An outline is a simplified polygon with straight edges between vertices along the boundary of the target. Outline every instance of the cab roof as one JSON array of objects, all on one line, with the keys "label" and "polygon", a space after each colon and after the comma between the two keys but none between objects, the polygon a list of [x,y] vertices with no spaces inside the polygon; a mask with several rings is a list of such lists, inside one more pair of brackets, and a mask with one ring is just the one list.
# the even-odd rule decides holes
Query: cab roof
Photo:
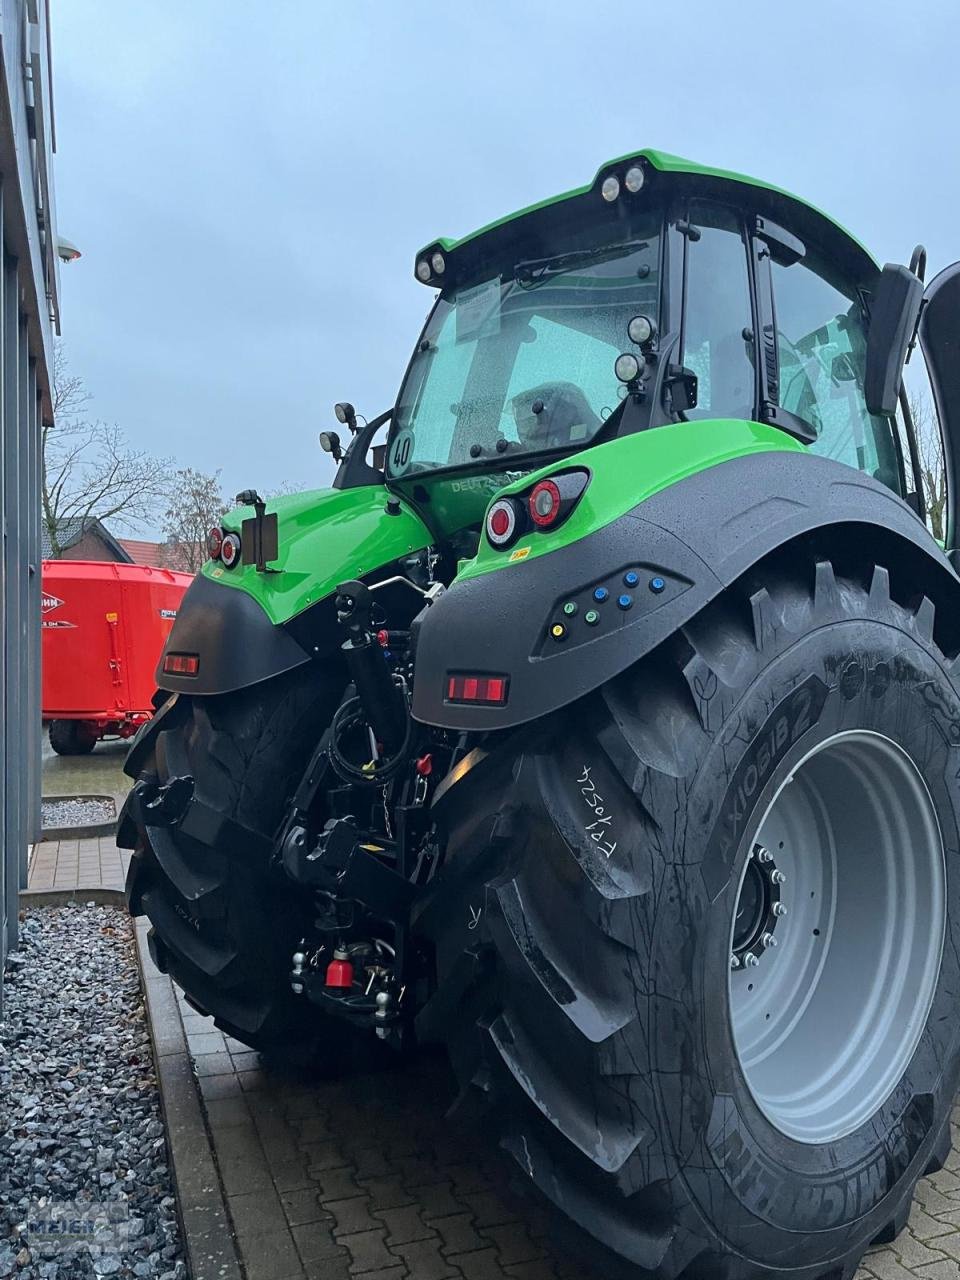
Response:
[{"label": "cab roof", "polygon": [[[477,242],[500,241],[521,233],[525,225],[554,213],[574,219],[596,213],[605,205],[599,192],[606,177],[617,176],[622,183],[626,168],[639,164],[644,170],[646,179],[642,190],[634,197],[622,192],[619,200],[653,198],[655,193],[668,196],[683,195],[751,204],[757,213],[781,223],[789,230],[814,243],[829,256],[837,259],[865,280],[871,278],[879,268],[869,251],[847,230],[814,205],[778,187],[746,175],[705,165],[649,147],[603,163],[590,183],[543,200],[502,217],[459,239],[441,237],[428,243],[416,254],[415,265],[439,250],[451,264],[476,257]],[[450,276],[445,270],[443,277],[436,275],[421,281],[436,289]]]}]

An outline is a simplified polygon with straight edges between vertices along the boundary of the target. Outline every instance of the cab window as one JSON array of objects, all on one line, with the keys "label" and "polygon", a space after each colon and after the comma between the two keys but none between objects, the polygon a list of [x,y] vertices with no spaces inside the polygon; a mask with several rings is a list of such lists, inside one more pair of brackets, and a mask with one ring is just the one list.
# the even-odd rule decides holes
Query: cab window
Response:
[{"label": "cab window", "polygon": [[720,206],[697,202],[690,204],[687,217],[699,234],[688,243],[688,280],[683,364],[698,376],[698,399],[696,407],[684,413],[689,420],[709,418],[753,419],[755,415],[755,374],[753,360],[752,320],[747,250],[738,213]]},{"label": "cab window", "polygon": [[810,452],[856,467],[902,495],[901,473],[891,422],[867,412],[863,388],[866,351],[866,318],[858,291],[809,248],[805,259],[788,266],[771,263],[779,356],[781,406],[808,423],[817,432]]}]

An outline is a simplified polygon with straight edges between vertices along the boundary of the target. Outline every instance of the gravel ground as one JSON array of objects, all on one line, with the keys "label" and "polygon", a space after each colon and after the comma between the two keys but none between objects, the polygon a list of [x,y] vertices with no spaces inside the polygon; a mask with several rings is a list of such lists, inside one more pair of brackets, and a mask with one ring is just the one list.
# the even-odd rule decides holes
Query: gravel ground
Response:
[{"label": "gravel ground", "polygon": [[0,1276],[28,1280],[71,1280],[75,1277],[110,1276],[186,1280],[149,1039],[130,924],[124,911],[91,905],[24,912],[21,949],[9,958],[0,1044]]},{"label": "gravel ground", "polygon": [[67,798],[65,799],[44,799],[41,806],[42,828],[47,831],[71,827],[87,827],[112,822],[117,815],[113,800],[106,798]]}]

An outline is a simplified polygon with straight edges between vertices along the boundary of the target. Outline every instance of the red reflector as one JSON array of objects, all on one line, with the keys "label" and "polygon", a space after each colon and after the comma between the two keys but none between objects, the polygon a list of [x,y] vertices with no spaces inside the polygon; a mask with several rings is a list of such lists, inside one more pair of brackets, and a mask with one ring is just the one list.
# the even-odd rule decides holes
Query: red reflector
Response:
[{"label": "red reflector", "polygon": [[220,557],[224,565],[229,568],[234,566],[239,561],[241,550],[241,542],[239,536],[233,533],[229,533],[224,536],[221,547]]},{"label": "red reflector", "polygon": [[167,674],[194,676],[198,674],[199,668],[199,656],[195,654],[177,653],[169,653],[164,656],[163,663],[163,671]]},{"label": "red reflector", "polygon": [[502,507],[492,512],[490,520],[490,527],[493,533],[499,537],[506,535],[510,527],[510,519],[507,511]]},{"label": "red reflector", "polygon": [[448,675],[446,701],[453,702],[494,705],[504,705],[507,701],[509,679],[504,676],[462,675]]}]

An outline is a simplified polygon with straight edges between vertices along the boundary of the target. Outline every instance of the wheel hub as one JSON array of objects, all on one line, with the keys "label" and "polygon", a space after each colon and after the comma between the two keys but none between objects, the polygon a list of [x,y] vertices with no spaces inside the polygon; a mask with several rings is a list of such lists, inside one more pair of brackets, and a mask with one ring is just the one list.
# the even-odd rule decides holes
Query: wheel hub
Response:
[{"label": "wheel hub", "polygon": [[781,901],[781,886],[785,880],[784,873],[778,868],[773,855],[764,845],[756,842],[750,852],[741,887],[734,920],[733,943],[730,964],[731,969],[757,966],[765,953],[779,945],[774,930],[787,911]]}]

